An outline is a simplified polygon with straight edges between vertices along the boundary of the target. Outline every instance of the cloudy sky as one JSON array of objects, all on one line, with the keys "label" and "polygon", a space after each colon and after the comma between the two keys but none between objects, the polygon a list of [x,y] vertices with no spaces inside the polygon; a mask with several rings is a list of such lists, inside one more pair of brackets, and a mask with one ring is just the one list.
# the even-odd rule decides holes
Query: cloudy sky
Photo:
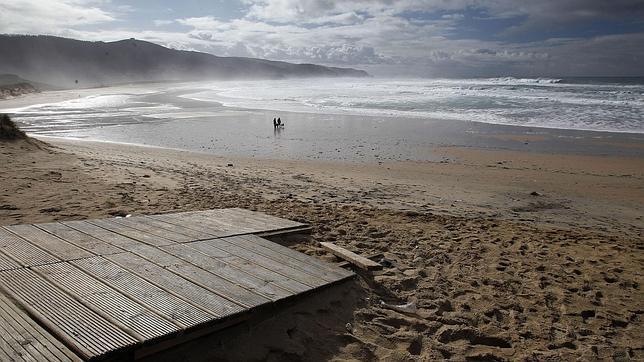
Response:
[{"label": "cloudy sky", "polygon": [[224,56],[245,56],[297,62],[305,62],[365,69],[376,75],[441,77],[450,76],[491,76],[644,75],[644,0],[344,0],[134,0],[0,0],[0,33],[48,34],[87,40],[110,41],[133,37],[178,49],[198,50]]}]

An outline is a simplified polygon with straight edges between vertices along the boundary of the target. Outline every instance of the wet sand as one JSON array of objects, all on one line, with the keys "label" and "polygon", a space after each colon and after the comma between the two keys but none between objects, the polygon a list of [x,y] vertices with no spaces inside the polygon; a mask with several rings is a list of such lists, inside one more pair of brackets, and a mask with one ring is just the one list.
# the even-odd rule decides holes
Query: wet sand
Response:
[{"label": "wet sand", "polygon": [[[47,139],[48,146],[39,141],[0,143],[0,225],[226,207],[243,207],[313,224],[314,231],[310,238],[301,237],[283,241],[293,248],[332,262],[339,261],[316,245],[321,241],[333,241],[363,255],[382,254],[389,266],[375,276],[361,273],[357,281],[332,295],[302,303],[252,327],[241,327],[166,353],[167,360],[184,356],[227,359],[386,360],[483,359],[487,360],[644,359],[642,271],[644,263],[644,158],[628,152],[641,152],[641,143],[627,138],[609,138],[615,151],[603,156],[594,152],[541,152],[442,145],[432,148],[436,161],[391,161],[352,163],[323,161],[258,159],[118,144]],[[412,303],[418,308],[414,313],[402,313],[387,306]],[[500,131],[490,137],[507,138],[509,133]],[[511,142],[540,142],[520,138]]]}]

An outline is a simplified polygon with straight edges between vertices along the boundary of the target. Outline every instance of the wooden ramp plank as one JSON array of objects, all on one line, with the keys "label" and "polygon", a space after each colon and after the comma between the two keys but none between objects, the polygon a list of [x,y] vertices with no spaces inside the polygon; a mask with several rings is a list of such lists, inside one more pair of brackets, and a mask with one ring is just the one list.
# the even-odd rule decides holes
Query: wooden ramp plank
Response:
[{"label": "wooden ramp plank", "polygon": [[124,236],[137,240],[143,243],[156,246],[169,245],[175,243],[174,241],[155,235],[135,229],[116,223],[114,219],[102,219],[98,220],[87,220],[87,222]]},{"label": "wooden ramp plank", "polygon": [[275,262],[284,264],[300,272],[300,274],[312,276],[324,282],[332,282],[342,277],[331,272],[326,268],[317,266],[308,261],[303,261],[292,258],[284,254],[280,253],[248,240],[245,235],[219,239],[216,242],[222,241],[233,245],[237,248],[242,248],[253,252],[275,261]]},{"label": "wooden ramp plank", "polygon": [[32,225],[14,225],[5,227],[8,230],[37,246],[56,256],[62,260],[68,260],[89,257],[93,255],[87,251],[76,246],[48,233]]},{"label": "wooden ramp plank", "polygon": [[26,309],[60,339],[66,341],[65,344],[82,357],[87,359],[103,355],[109,352],[132,346],[137,340],[123,331],[40,276],[34,271],[27,269],[14,269],[0,272],[0,282],[6,292],[19,302]]},{"label": "wooden ramp plank", "polygon": [[354,253],[346,249],[332,243],[326,242],[320,242],[321,246],[341,258],[348,261],[353,264],[363,269],[368,270],[378,270],[382,269],[382,265],[376,262]]},{"label": "wooden ramp plank", "polygon": [[228,235],[235,235],[240,234],[251,233],[257,230],[246,225],[231,223],[226,220],[218,218],[220,216],[207,215],[201,212],[190,213],[185,213],[180,215],[182,219],[186,219],[210,227],[221,230],[228,233]]},{"label": "wooden ramp plank", "polygon": [[223,239],[217,239],[195,242],[198,243],[206,243],[241,258],[252,262],[265,268],[275,271],[299,282],[307,285],[311,287],[316,287],[326,284],[325,280],[297,269],[281,261],[274,260],[263,255],[241,247],[234,244],[234,237],[231,237]]},{"label": "wooden ramp plank", "polygon": [[231,209],[226,209],[231,213],[247,221],[254,222],[261,231],[269,231],[273,229],[286,229],[304,227],[309,225],[302,223],[274,216],[267,214],[239,208],[233,208]]},{"label": "wooden ramp plank", "polygon": [[96,312],[104,315],[111,320],[120,323],[121,328],[136,336],[141,340],[151,339],[165,335],[179,330],[178,326],[170,321],[165,319],[124,295],[68,263],[65,262],[47,265],[33,268],[52,282],[62,288]]},{"label": "wooden ramp plank", "polygon": [[[23,312],[4,296],[0,294],[0,336],[5,336],[8,334],[17,341],[20,347],[29,346],[28,353],[32,360],[41,361],[58,361],[63,362],[70,361],[80,361],[80,358],[75,355]],[[19,360],[23,357],[13,354],[15,349],[6,350],[7,343],[0,347],[6,353],[0,354],[0,358],[6,355],[6,361],[13,360]],[[12,354],[10,358],[8,354]]]},{"label": "wooden ramp plank", "polygon": [[122,250],[91,236],[81,232],[66,225],[56,222],[52,223],[38,224],[35,226],[57,237],[82,248],[89,251],[94,254],[99,255],[113,254],[114,253],[122,252]]},{"label": "wooden ramp plank", "polygon": [[127,218],[115,218],[110,221],[130,228],[135,229],[148,234],[167,239],[171,240],[174,242],[180,243],[194,241],[195,239],[189,236],[165,229],[162,229],[149,223],[143,218],[134,218],[131,217]]},{"label": "wooden ramp plank", "polygon": [[318,267],[317,271],[322,274],[332,279],[335,278],[344,278],[353,275],[353,272],[334,266],[319,259],[294,250],[279,244],[258,236],[248,234],[239,236],[251,243],[284,255],[290,258]]},{"label": "wooden ramp plank", "polygon": [[64,225],[107,243],[116,247],[126,250],[140,243],[139,241],[113,232],[85,221],[71,221],[67,222],[60,222]]},{"label": "wooden ramp plank", "polygon": [[161,230],[167,230],[181,234],[185,235],[190,238],[191,241],[202,240],[214,238],[218,237],[218,235],[214,233],[209,233],[203,230],[194,230],[186,227],[182,225],[177,225],[163,221],[152,218],[146,215],[147,216],[133,217],[129,219],[140,220]]},{"label": "wooden ramp plank", "polygon": [[215,259],[222,260],[238,268],[267,281],[270,281],[283,288],[291,291],[295,293],[307,291],[311,288],[306,285],[274,271],[263,267],[254,263],[254,262],[241,258],[206,243],[192,243],[187,246],[196,251]]},{"label": "wooden ramp plank", "polygon": [[242,306],[220,296],[199,285],[193,283],[172,272],[137,255],[131,253],[108,255],[105,258],[146,280],[170,292],[186,301],[203,309],[212,314],[222,317],[237,313],[244,309]]},{"label": "wooden ramp plank", "polygon": [[184,327],[191,327],[206,322],[214,316],[182,300],[140,277],[101,257],[95,257],[74,261],[72,264],[97,278],[108,285],[132,298],[141,304],[146,306],[165,318],[180,324]]},{"label": "wooden ramp plank", "polygon": [[182,226],[188,228],[192,230],[200,230],[212,235],[213,235],[213,238],[218,237],[229,236],[231,232],[202,223],[196,222],[183,215],[186,213],[180,213],[178,214],[171,214],[151,215],[147,215],[147,217],[152,218],[156,220],[168,223],[177,226]]},{"label": "wooden ramp plank", "polygon": [[22,266],[30,266],[51,263],[60,261],[60,259],[12,233],[0,227],[0,250],[7,255],[18,261]]},{"label": "wooden ramp plank", "polygon": [[273,300],[277,300],[292,295],[291,292],[276,285],[269,280],[265,280],[257,277],[220,260],[211,258],[198,252],[188,247],[189,244],[181,244],[162,247],[161,249],[190,263],[239,285],[249,290]]},{"label": "wooden ramp plank", "polygon": [[244,288],[237,284],[182,260],[157,248],[144,245],[141,245],[130,251],[153,262],[169,270],[226,298],[238,304],[248,307],[254,307],[269,302],[269,298]]},{"label": "wooden ramp plank", "polygon": [[0,270],[5,270],[19,268],[21,267],[21,265],[13,259],[7,255],[3,253],[1,247],[0,249]]}]

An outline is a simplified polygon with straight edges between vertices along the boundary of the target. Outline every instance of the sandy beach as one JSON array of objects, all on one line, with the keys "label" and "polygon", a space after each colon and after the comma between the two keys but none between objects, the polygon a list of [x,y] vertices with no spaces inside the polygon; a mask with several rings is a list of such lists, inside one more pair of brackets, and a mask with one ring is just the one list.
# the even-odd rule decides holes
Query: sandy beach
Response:
[{"label": "sandy beach", "polygon": [[[0,225],[229,207],[242,207],[313,224],[313,235],[284,241],[291,247],[331,262],[339,262],[316,243],[329,240],[363,255],[382,254],[389,266],[374,275],[361,273],[357,281],[329,299],[315,300],[295,306],[256,326],[208,338],[203,358],[371,360],[502,359],[644,359],[642,312],[644,303],[641,292],[643,256],[644,161],[641,157],[553,154],[500,150],[482,150],[470,147],[441,147],[434,150],[441,161],[405,161],[354,164],[350,163],[221,157],[210,154],[151,147],[47,138],[49,139],[0,143],[1,164]],[[416,311],[404,314],[387,306],[414,303]],[[168,359],[184,356],[195,344],[165,353]],[[268,334],[257,347],[249,351],[243,346]],[[618,147],[643,147],[624,140]]]}]

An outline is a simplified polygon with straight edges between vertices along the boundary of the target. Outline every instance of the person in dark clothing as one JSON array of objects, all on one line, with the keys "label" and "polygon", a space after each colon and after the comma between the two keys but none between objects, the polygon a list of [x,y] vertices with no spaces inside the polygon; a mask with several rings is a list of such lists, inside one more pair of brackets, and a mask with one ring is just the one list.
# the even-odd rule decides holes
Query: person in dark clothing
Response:
[{"label": "person in dark clothing", "polygon": [[281,118],[278,118],[277,121],[277,126],[280,127],[282,125],[281,120]]},{"label": "person in dark clothing", "polygon": [[273,118],[274,129],[275,128],[279,127],[278,126],[278,124],[276,118]]}]

